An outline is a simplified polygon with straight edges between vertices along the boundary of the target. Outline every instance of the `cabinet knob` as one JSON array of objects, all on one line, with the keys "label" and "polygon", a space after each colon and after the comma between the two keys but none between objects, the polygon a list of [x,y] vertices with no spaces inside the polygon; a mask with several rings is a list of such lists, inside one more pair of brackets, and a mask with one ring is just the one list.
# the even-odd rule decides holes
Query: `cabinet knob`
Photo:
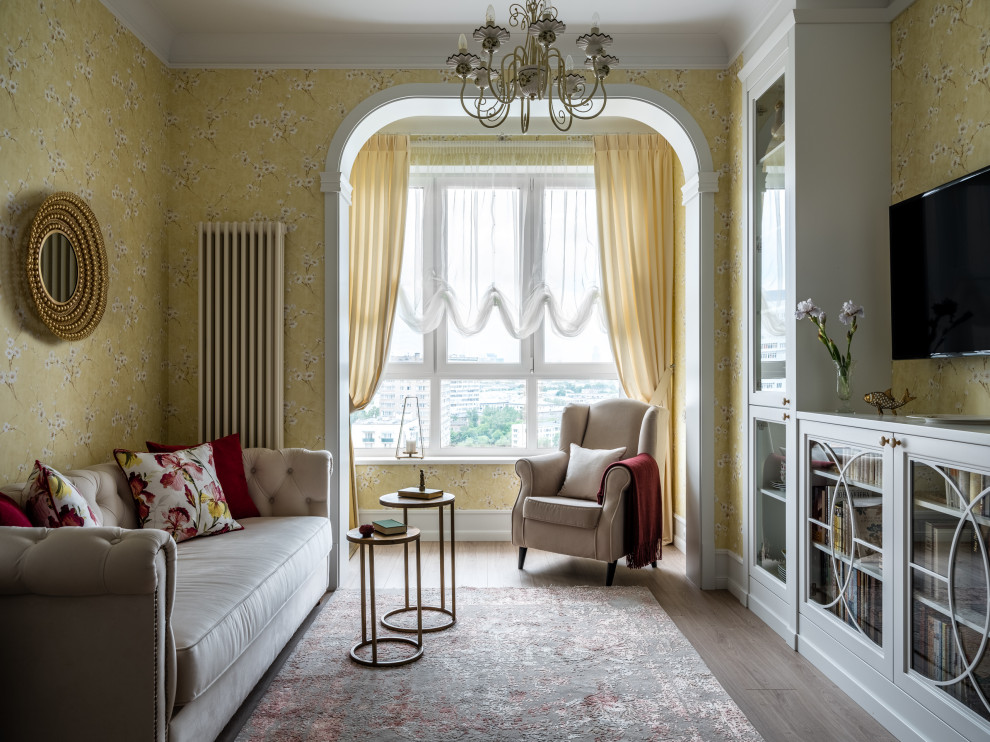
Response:
[{"label": "cabinet knob", "polygon": [[891,441],[887,438],[887,437],[883,436],[885,437],[881,437],[879,442],[882,447],[887,445],[887,443]]},{"label": "cabinet knob", "polygon": [[891,444],[892,448],[896,448],[898,445],[902,445],[903,443],[902,441],[892,437],[891,442]]},{"label": "cabinet knob", "polygon": [[786,397],[784,397],[783,400],[783,405],[786,406],[790,404],[790,400]]},{"label": "cabinet knob", "polygon": [[782,419],[786,421],[786,420],[790,419],[790,416],[787,412],[783,413]]}]

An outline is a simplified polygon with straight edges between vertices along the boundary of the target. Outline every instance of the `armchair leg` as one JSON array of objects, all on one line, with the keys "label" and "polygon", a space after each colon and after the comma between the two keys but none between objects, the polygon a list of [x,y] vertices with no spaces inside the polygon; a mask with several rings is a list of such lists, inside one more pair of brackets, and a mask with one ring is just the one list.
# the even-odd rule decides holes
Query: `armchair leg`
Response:
[{"label": "armchair leg", "polygon": [[607,568],[606,582],[606,586],[611,586],[613,582],[617,564],[617,560],[612,562],[608,563]]},{"label": "armchair leg", "polygon": [[518,560],[518,569],[522,571],[527,553],[527,547],[519,547]]}]

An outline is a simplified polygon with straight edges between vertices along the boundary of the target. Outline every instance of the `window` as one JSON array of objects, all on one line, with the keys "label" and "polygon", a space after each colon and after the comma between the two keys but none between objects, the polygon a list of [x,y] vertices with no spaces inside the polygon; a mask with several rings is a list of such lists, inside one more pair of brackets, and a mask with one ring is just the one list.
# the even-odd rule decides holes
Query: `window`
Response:
[{"label": "window", "polygon": [[589,167],[569,166],[554,172],[498,168],[469,172],[457,167],[414,168],[411,174],[399,304],[387,366],[374,400],[366,409],[351,416],[356,445],[367,449],[395,449],[405,397],[417,396],[428,453],[443,455],[506,455],[558,446],[561,409],[569,402],[587,403],[621,395],[599,297],[600,276],[593,170]]}]

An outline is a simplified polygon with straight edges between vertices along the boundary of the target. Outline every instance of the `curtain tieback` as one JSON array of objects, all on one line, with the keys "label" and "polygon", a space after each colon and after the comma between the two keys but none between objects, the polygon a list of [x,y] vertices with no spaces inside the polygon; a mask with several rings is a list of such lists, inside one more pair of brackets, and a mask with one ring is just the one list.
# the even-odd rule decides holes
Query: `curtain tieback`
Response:
[{"label": "curtain tieback", "polygon": [[662,375],[650,400],[649,404],[660,407],[665,406],[674,368],[673,363],[667,367]]}]

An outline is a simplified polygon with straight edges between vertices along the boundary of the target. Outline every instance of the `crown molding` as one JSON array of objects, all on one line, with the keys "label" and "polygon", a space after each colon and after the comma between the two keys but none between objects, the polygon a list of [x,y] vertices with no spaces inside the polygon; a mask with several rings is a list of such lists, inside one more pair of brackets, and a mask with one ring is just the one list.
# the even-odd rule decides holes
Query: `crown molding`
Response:
[{"label": "crown molding", "polygon": [[[442,69],[447,55],[454,51],[449,34],[239,34],[179,33],[171,41],[169,65],[178,68],[247,68],[260,67],[359,69]],[[729,61],[724,43],[718,34],[692,34],[616,33],[613,48],[621,60],[621,69],[700,68],[724,69]]]},{"label": "crown molding", "polygon": [[146,0],[99,0],[115,16],[120,23],[132,33],[164,64],[170,65],[170,47],[175,34],[171,26],[154,5]]}]

